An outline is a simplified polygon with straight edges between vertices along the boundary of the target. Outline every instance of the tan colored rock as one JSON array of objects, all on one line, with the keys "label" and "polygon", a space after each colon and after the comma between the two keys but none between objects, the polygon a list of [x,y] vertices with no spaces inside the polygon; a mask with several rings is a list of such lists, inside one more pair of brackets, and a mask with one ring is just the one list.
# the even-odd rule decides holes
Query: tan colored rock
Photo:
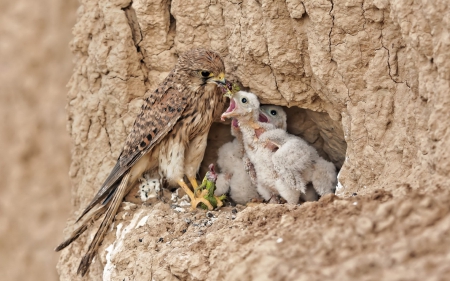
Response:
[{"label": "tan colored rock", "polygon": [[[447,272],[448,256],[438,250],[448,226],[448,176],[450,172],[450,139],[447,132],[450,95],[449,10],[447,1],[338,1],[313,0],[295,1],[225,1],[122,1],[84,0],[81,5],[71,47],[76,57],[74,73],[69,84],[69,129],[75,144],[70,175],[75,186],[74,199],[75,208],[80,209],[89,201],[113,166],[146,92],[152,91],[174,65],[178,54],[195,46],[209,47],[221,53],[225,60],[228,76],[259,96],[262,102],[287,106],[289,131],[301,135],[339,168],[341,187],[337,195],[347,196],[355,193],[366,196],[345,200],[327,196],[317,203],[306,203],[300,207],[267,205],[245,209],[233,220],[228,209],[213,214],[218,218],[210,225],[199,210],[193,219],[191,213],[176,213],[166,202],[148,206],[138,204],[118,215],[114,230],[109,233],[89,274],[89,279],[124,280],[130,279],[207,280],[321,280],[328,278],[348,280],[387,276],[392,280],[425,278]],[[92,230],[62,253],[58,269],[62,280],[76,280],[75,272],[88,238],[96,230]],[[413,216],[407,206],[387,212],[386,206],[418,201],[420,196],[438,196],[438,203],[420,207]],[[222,124],[211,131],[207,162],[213,160],[218,144],[214,140],[224,141],[230,137]],[[428,248],[433,254],[433,262],[441,271],[430,272],[424,264]],[[288,214],[295,220],[291,227],[278,227],[279,218]],[[430,236],[411,233],[416,215],[421,218],[417,224]],[[423,277],[405,268],[418,268]],[[184,219],[190,218],[192,225],[186,225]],[[394,251],[379,251],[381,246]],[[399,217],[412,217],[407,222]]]}]

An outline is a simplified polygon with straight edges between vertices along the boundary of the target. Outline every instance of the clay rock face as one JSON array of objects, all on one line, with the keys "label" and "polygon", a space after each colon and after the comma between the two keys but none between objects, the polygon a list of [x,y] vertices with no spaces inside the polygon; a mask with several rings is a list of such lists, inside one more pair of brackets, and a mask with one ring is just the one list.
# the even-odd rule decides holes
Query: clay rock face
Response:
[{"label": "clay rock face", "polygon": [[[447,1],[356,0],[352,1],[298,0],[280,1],[225,1],[175,0],[171,1],[83,0],[81,5],[71,47],[76,59],[68,97],[69,129],[75,144],[70,175],[75,185],[75,207],[80,208],[90,200],[115,163],[147,91],[152,91],[174,65],[179,53],[197,46],[212,48],[223,55],[227,70],[227,78],[240,82],[244,87],[258,95],[263,103],[270,103],[288,107],[288,125],[291,132],[302,136],[340,169],[338,195],[365,194],[379,188],[398,194],[397,186],[410,186],[415,189],[429,190],[448,187],[447,176],[450,172],[450,141],[448,134],[450,63],[449,9]],[[79,257],[71,256],[65,251],[60,260],[59,271],[63,279],[73,279]],[[218,125],[211,132],[207,153],[213,155],[218,146],[214,140],[228,140],[227,130]],[[173,275],[187,280],[202,279],[202,270]],[[80,254],[84,237],[71,248],[70,252]],[[102,268],[93,268],[90,274],[93,279],[100,278]],[[104,260],[106,252],[102,252],[99,258]],[[208,259],[207,255],[197,259]]]}]

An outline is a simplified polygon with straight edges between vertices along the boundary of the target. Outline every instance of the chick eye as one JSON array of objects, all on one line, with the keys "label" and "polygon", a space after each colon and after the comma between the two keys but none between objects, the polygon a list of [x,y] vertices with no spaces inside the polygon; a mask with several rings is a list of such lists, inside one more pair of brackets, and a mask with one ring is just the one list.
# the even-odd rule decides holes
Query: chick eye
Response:
[{"label": "chick eye", "polygon": [[241,101],[243,103],[247,103],[247,99],[246,98],[242,98]]},{"label": "chick eye", "polygon": [[277,111],[276,110],[272,110],[271,109],[270,114],[274,116],[277,115]]},{"label": "chick eye", "polygon": [[203,77],[205,77],[206,78],[210,76],[212,74],[210,72],[206,71],[201,71],[202,78]]}]

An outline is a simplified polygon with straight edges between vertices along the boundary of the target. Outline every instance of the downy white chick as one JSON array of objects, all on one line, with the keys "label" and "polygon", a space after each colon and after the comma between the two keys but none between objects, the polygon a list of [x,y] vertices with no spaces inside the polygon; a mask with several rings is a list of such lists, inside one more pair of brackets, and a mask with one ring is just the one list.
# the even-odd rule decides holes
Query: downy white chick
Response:
[{"label": "downy white chick", "polygon": [[[282,129],[276,129],[273,124],[258,122],[258,112],[259,102],[257,98],[254,94],[241,91],[231,97],[230,106],[225,113],[222,114],[222,118],[228,118],[233,117],[238,119],[243,138],[245,150],[249,158],[255,167],[257,178],[257,190],[265,200],[270,200],[271,197],[278,194],[285,199],[288,203],[297,204],[299,200],[300,194],[306,192],[306,182],[315,180],[318,187],[314,188],[322,195],[328,192],[332,188],[323,188],[324,185],[316,177],[321,173],[313,174],[313,164],[319,163],[319,171],[323,165],[326,169],[324,174],[329,178],[332,178],[331,166],[328,165],[326,161],[320,158],[315,150],[298,137],[292,136],[295,141],[289,141],[289,143],[284,149],[283,146],[288,141],[282,142],[287,136],[291,136]],[[285,153],[290,152],[295,147],[295,157]],[[282,139],[271,140],[277,136],[282,136]],[[274,130],[278,131],[274,134],[269,134],[268,133]],[[261,139],[264,134],[266,134],[265,138]],[[280,149],[282,151],[277,154]],[[334,166],[333,169],[335,176]]]},{"label": "downy white chick", "polygon": [[[263,113],[263,116],[260,115],[259,120],[261,122],[267,122],[263,118],[264,116],[269,119],[268,123],[274,124],[276,128],[283,129],[285,132],[287,129],[287,117],[285,112],[282,107],[274,105],[261,105],[260,108],[261,113]],[[318,195],[310,183],[306,188],[305,193],[301,193],[300,198],[304,201],[318,201]]]},{"label": "downy white chick", "polygon": [[[230,197],[238,204],[245,204],[253,199],[257,199],[260,197],[256,189],[256,174],[253,165],[245,153],[242,137],[237,119],[233,119],[231,126],[231,133],[236,139],[223,145],[218,151],[218,158],[217,162],[221,172],[218,176],[215,195],[220,195],[229,192]],[[259,121],[273,124],[278,128],[286,129],[286,114],[281,107],[273,105],[268,105],[260,107]]]},{"label": "downy white chick", "polygon": [[[258,142],[258,136],[267,130],[276,129],[274,124],[259,122],[259,108],[260,104],[258,99],[254,94],[242,91],[240,91],[230,97],[230,105],[226,111],[222,115],[222,119],[227,118],[237,118],[242,137],[246,154],[254,166],[257,178],[257,191],[267,202],[275,195],[279,194],[284,198],[288,197],[290,198],[295,196],[295,194],[291,194],[285,196],[275,189],[275,183],[277,175],[271,160],[272,150],[264,147],[264,144]],[[296,202],[292,201],[287,203],[297,203],[301,192],[294,189],[292,193],[296,193],[297,198]]]},{"label": "downy white chick", "polygon": [[336,170],[334,164],[325,160],[319,156],[316,150],[305,141],[299,137],[292,135],[281,129],[274,129],[261,134],[259,141],[267,147],[272,148],[273,154],[271,158],[275,169],[278,175],[276,186],[278,190],[288,187],[298,189],[304,192],[305,188],[304,184],[310,182],[318,194],[322,196],[329,193],[333,193],[337,180]]},{"label": "downy white chick", "polygon": [[[258,121],[272,124],[277,128],[282,129],[286,131],[287,127],[287,116],[285,112],[281,106],[271,105],[261,105],[260,108],[260,112],[262,115],[260,113],[259,117]],[[267,117],[267,120],[263,119]]]}]

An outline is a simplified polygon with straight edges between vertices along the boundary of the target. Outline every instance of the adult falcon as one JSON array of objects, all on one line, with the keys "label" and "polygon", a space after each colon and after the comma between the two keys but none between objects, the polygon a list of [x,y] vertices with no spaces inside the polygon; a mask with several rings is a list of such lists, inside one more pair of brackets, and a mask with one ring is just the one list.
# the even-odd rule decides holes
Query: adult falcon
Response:
[{"label": "adult falcon", "polygon": [[84,276],[88,269],[124,197],[136,181],[145,171],[158,168],[160,175],[166,178],[170,185],[178,185],[182,187],[191,199],[192,209],[202,202],[212,210],[211,204],[206,199],[196,197],[183,179],[186,174],[194,189],[198,187],[196,175],[204,155],[207,142],[207,135],[215,117],[220,115],[224,104],[223,93],[220,87],[226,84],[224,75],[225,69],[223,61],[219,54],[209,50],[201,49],[194,49],[181,55],[175,67],[153,93],[146,98],[116,164],[96,195],[77,220],[77,222],[93,208],[97,207],[83,223],[80,227],[73,232],[70,238],[59,245],[55,250],[59,251],[63,249],[76,239],[91,225],[104,214],[104,218],[99,228],[79,266],[77,273]]}]

